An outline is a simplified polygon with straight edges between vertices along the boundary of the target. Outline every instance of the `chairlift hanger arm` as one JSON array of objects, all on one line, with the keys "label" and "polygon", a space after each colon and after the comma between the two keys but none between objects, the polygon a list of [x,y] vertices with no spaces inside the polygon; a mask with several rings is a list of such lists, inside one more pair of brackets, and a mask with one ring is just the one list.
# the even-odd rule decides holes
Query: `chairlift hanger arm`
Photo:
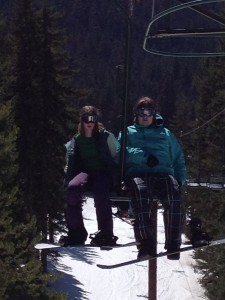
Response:
[{"label": "chairlift hanger arm", "polygon": [[[178,52],[162,51],[147,47],[147,43],[148,39],[151,39],[156,37],[157,33],[153,31],[152,26],[156,21],[160,19],[177,11],[184,10],[182,9],[196,7],[196,5],[198,10],[199,10],[199,6],[205,4],[219,2],[225,2],[225,0],[196,0],[183,3],[183,0],[177,0],[182,2],[182,4],[177,5],[163,11],[151,18],[150,22],[147,28],[145,36],[143,45],[143,49],[149,53],[163,56],[178,57],[206,57],[225,56],[225,52],[216,52],[210,53],[212,52],[192,53],[184,53]],[[216,15],[213,13],[209,16],[211,12],[206,16],[220,23],[221,25],[221,19],[219,20],[220,17]],[[218,29],[218,31],[216,29],[216,35],[210,34],[210,37],[213,37],[223,35],[223,29],[222,32],[218,32],[221,29]],[[225,25],[225,21],[224,18],[222,24]],[[208,35],[204,35],[205,38]],[[205,10],[204,12],[202,11],[205,15]],[[193,32],[193,36],[195,36]],[[184,32],[183,35],[185,35]]]},{"label": "chairlift hanger arm", "polygon": [[168,38],[175,37],[197,37],[195,36],[202,37],[220,37],[225,35],[225,29],[215,30],[216,29],[209,30],[211,29],[203,29],[199,28],[199,29],[192,30],[180,29],[164,30],[160,30],[154,33],[149,33],[149,38],[161,38],[170,37]]},{"label": "chairlift hanger arm", "polygon": [[[181,29],[161,30],[154,33],[149,32],[149,37],[151,38],[172,37],[196,37],[194,36],[203,37],[220,37],[224,35],[225,33],[225,28],[223,29],[202,29],[198,28],[200,29],[190,30]],[[206,17],[207,17],[221,25],[225,26],[225,18],[224,18],[213,12],[205,9],[203,8],[199,5],[194,5],[196,6],[188,6],[187,8],[191,9],[201,14]],[[174,0],[180,4],[184,5],[189,3],[191,3],[184,0]]]},{"label": "chairlift hanger arm", "polygon": [[[207,10],[203,8],[199,5],[194,5],[196,6],[189,6],[188,8],[193,10],[207,17],[220,24],[221,25],[225,26],[225,19],[217,14],[214,13],[214,12]],[[183,0],[174,0],[177,2],[181,4],[187,4],[187,1]],[[217,2],[216,0],[215,2]],[[220,2],[219,0],[218,2]],[[202,4],[204,4],[203,2]]]},{"label": "chairlift hanger arm", "polygon": [[[180,4],[172,7],[161,12],[153,17],[150,22],[147,29],[145,39],[147,39],[152,31],[152,25],[158,20],[177,11],[184,10],[182,9],[188,8],[192,8],[198,6],[199,8],[199,4],[203,4],[219,2],[225,2],[225,0],[195,0],[193,1],[192,1]],[[225,19],[223,19],[223,25],[225,25]],[[178,1],[182,1],[184,0],[180,0]]]},{"label": "chairlift hanger arm", "polygon": [[178,57],[187,58],[191,58],[196,57],[194,58],[211,57],[223,57],[225,56],[225,52],[219,52],[215,53],[209,52],[192,53],[194,52],[187,53],[177,52],[161,51],[154,49],[151,48],[151,49],[144,48],[144,50],[152,54],[153,54],[166,57]]}]

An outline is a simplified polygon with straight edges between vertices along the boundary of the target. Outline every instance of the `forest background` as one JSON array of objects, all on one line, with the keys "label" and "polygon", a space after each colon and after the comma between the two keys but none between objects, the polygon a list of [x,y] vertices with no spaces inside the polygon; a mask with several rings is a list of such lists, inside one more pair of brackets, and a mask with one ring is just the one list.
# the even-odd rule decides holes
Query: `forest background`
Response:
[{"label": "forest background", "polygon": [[[63,230],[64,193],[63,184],[65,157],[65,144],[76,131],[78,119],[78,109],[84,105],[89,104],[97,106],[102,112],[101,120],[106,128],[117,136],[123,125],[124,76],[125,64],[127,57],[127,41],[130,42],[127,113],[127,124],[132,124],[132,107],[137,98],[143,95],[149,96],[157,101],[159,113],[163,116],[165,125],[176,134],[183,146],[187,163],[188,179],[197,182],[224,182],[225,172],[225,120],[224,116],[225,92],[225,60],[223,55],[209,58],[167,56],[153,55],[143,50],[143,43],[147,27],[153,14],[157,14],[170,5],[177,5],[176,1],[143,1],[54,0],[37,1],[33,0],[0,0],[0,15],[0,123],[0,247],[1,253],[0,270],[0,299],[64,299],[64,295],[56,294],[45,287],[52,277],[44,272],[47,257],[42,257],[40,263],[33,247],[34,243],[42,239],[54,240],[54,232]],[[214,238],[224,237],[225,209],[224,190],[201,188],[194,189],[187,185],[184,190],[184,196],[187,216],[192,215],[201,217],[204,229]],[[203,281],[209,299],[225,299],[224,276],[224,260],[225,252],[222,247],[205,251],[196,251],[196,256],[199,260],[199,266],[203,271]],[[149,39],[149,47],[158,47],[167,51],[197,53],[203,52],[220,53],[225,52],[225,40],[221,38],[191,38]],[[153,30],[176,28],[218,28],[219,24],[187,8],[157,22]],[[223,19],[225,10],[223,2],[203,5]]]}]

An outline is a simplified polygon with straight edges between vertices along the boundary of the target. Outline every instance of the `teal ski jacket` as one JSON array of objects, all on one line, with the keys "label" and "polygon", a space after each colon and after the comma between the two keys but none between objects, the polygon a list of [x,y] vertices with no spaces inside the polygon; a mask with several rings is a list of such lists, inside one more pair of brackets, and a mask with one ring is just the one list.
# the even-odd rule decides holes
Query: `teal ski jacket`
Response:
[{"label": "teal ski jacket", "polygon": [[[129,177],[140,176],[146,173],[161,173],[171,175],[175,177],[179,184],[183,185],[186,180],[186,169],[184,155],[180,144],[172,132],[163,126],[163,120],[161,116],[157,114],[154,123],[147,127],[136,124],[132,126],[127,127],[126,159],[126,175]],[[157,165],[150,167],[147,163],[149,156],[155,157],[157,161]],[[121,132],[118,137],[118,144],[117,153],[119,156],[121,141]]]}]

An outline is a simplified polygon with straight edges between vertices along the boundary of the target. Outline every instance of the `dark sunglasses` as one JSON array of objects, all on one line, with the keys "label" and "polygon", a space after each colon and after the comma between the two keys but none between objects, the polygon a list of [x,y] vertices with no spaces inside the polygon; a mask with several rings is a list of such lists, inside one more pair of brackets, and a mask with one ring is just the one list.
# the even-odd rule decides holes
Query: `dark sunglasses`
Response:
[{"label": "dark sunglasses", "polygon": [[96,123],[98,119],[97,115],[85,115],[87,114],[81,116],[81,121],[85,123]]},{"label": "dark sunglasses", "polygon": [[[156,112],[155,109],[151,108],[145,109],[145,108],[143,109],[138,109],[136,113],[137,116],[140,117],[149,117],[154,116]],[[147,110],[147,114],[146,112]]]}]

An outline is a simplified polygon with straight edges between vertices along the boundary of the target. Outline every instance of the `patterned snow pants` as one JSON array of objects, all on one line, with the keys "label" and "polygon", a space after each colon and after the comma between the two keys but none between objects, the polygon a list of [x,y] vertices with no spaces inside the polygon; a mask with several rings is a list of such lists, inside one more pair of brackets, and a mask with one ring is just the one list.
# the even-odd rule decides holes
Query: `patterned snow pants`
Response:
[{"label": "patterned snow pants", "polygon": [[180,246],[183,223],[183,208],[179,184],[173,176],[161,174],[156,174],[145,174],[144,176],[132,178],[129,182],[129,186],[131,194],[131,203],[135,219],[134,226],[134,234],[137,241],[149,240],[155,243],[154,236],[151,225],[151,213],[154,199],[159,199],[164,209],[165,244],[165,248],[172,246]]}]

